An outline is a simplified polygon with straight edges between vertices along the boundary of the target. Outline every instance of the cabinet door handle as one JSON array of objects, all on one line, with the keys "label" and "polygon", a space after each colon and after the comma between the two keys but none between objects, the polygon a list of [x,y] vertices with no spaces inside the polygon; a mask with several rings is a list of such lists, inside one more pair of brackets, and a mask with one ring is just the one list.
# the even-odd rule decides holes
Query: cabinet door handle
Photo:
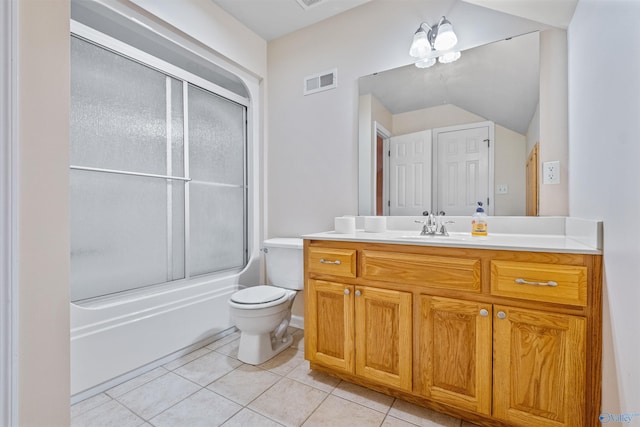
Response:
[{"label": "cabinet door handle", "polygon": [[505,312],[504,311],[500,311],[497,313],[497,317],[500,319],[505,319],[507,316]]},{"label": "cabinet door handle", "polygon": [[360,290],[356,290],[355,293],[356,296],[360,296],[361,295],[361,291]]},{"label": "cabinet door handle", "polygon": [[322,259],[319,260],[320,263],[325,264],[329,264],[340,265],[341,263],[341,261],[340,260],[330,261],[326,260],[322,258]]},{"label": "cabinet door handle", "polygon": [[489,313],[487,309],[481,309],[479,313],[481,317],[487,317]]},{"label": "cabinet door handle", "polygon": [[350,289],[346,288],[344,291],[345,296],[346,295],[349,295],[350,293]]},{"label": "cabinet door handle", "polygon": [[546,282],[542,282],[528,281],[524,279],[520,278],[516,278],[518,279],[515,279],[515,283],[520,284],[530,285],[539,286],[547,286],[554,287],[558,286],[558,283],[550,280]]}]

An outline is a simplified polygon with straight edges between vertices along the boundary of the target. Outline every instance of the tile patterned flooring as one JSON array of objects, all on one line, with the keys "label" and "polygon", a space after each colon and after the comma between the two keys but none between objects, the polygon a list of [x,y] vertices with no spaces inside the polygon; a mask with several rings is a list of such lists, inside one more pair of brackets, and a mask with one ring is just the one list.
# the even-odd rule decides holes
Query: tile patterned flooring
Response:
[{"label": "tile patterned flooring", "polygon": [[415,427],[471,427],[475,425],[344,381],[312,371],[303,356],[303,334],[301,330],[294,330],[294,345],[274,358],[258,366],[244,364],[236,358],[239,344],[239,333],[234,333],[97,395],[75,404],[71,407],[72,427],[112,426],[116,427],[143,426],[172,427],[222,426],[227,427],[329,426],[334,427]]}]

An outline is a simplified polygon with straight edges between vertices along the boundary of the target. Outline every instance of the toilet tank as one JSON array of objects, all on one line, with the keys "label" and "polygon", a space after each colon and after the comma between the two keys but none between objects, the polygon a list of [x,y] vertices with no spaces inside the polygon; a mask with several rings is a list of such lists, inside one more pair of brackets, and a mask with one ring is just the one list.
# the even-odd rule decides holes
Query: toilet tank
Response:
[{"label": "toilet tank", "polygon": [[303,240],[298,238],[274,238],[263,241],[263,245],[265,254],[267,278],[272,285],[288,289],[297,290],[302,290],[304,286],[303,269]]}]

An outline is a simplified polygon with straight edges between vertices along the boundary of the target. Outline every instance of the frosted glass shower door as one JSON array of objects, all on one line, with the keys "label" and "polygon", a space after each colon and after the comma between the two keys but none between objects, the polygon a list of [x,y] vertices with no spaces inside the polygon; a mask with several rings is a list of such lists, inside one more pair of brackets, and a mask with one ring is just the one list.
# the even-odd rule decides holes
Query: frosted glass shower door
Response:
[{"label": "frosted glass shower door", "polygon": [[148,175],[184,175],[183,109],[182,82],[127,58],[78,38],[71,37],[71,50],[70,162],[72,166],[70,178],[71,262],[71,300],[75,301],[165,282],[185,277],[185,235],[184,222],[185,200],[185,181],[155,177]]},{"label": "frosted glass shower door", "polygon": [[241,267],[246,264],[246,231],[245,136],[245,107],[194,86],[190,85],[188,95],[189,133],[189,173],[192,180],[189,184],[190,211],[189,215],[190,233],[190,274],[195,276],[212,272]]},{"label": "frosted glass shower door", "polygon": [[71,43],[70,189],[71,243],[71,295],[73,302],[153,285],[244,267],[247,261],[247,170],[246,106],[215,94],[215,85],[199,80],[200,87],[190,83],[191,75],[179,76],[161,71],[161,60],[152,67],[73,35]]}]

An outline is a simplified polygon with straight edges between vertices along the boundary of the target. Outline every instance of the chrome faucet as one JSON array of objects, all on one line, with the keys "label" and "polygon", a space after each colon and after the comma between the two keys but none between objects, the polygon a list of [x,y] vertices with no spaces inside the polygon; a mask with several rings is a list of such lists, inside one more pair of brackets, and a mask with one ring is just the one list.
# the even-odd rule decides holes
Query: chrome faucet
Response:
[{"label": "chrome faucet", "polygon": [[420,234],[422,236],[434,236],[438,235],[445,236],[450,236],[446,228],[446,224],[454,223],[454,221],[444,221],[439,218],[445,215],[444,211],[440,211],[437,216],[433,213],[429,213],[426,211],[422,214],[427,217],[426,220],[422,221],[417,220],[414,222],[418,223],[423,224],[422,230]]}]

